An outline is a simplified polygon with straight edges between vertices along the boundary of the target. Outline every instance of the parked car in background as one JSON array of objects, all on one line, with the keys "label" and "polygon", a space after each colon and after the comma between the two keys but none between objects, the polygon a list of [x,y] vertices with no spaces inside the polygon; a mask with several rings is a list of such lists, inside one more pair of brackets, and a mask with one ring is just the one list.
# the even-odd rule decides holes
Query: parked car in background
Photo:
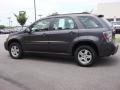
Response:
[{"label": "parked car in background", "polygon": [[7,27],[3,29],[0,29],[0,34],[8,34],[18,32],[22,31],[27,27],[23,27],[23,28],[19,26],[17,27],[9,27],[11,28]]},{"label": "parked car in background", "polygon": [[19,59],[23,57],[24,53],[29,52],[36,52],[49,53],[70,55],[73,56],[75,61],[77,61],[78,64],[82,66],[89,66],[93,65],[96,60],[97,57],[103,57],[113,55],[117,52],[118,48],[118,44],[115,41],[115,33],[108,21],[103,18],[103,15],[96,15],[81,13],[72,13],[70,14],[60,14],[52,16],[49,16],[45,18],[43,18],[35,22],[24,30],[24,31],[19,32],[10,34],[9,36],[4,43],[5,49],[9,51],[11,57],[15,59]]},{"label": "parked car in background", "polygon": [[0,34],[9,34],[14,32],[11,31],[7,31],[9,30],[2,29],[1,31],[0,29]]},{"label": "parked car in background", "polygon": [[116,33],[119,33],[120,35],[120,21],[113,21],[111,22],[113,26],[116,31]]}]

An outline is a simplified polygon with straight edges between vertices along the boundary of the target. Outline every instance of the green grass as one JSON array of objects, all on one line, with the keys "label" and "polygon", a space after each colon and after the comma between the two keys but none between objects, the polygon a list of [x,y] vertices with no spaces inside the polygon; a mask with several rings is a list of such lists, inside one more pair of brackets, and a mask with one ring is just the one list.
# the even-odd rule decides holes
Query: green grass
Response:
[{"label": "green grass", "polygon": [[120,45],[120,36],[116,36],[116,40]]}]

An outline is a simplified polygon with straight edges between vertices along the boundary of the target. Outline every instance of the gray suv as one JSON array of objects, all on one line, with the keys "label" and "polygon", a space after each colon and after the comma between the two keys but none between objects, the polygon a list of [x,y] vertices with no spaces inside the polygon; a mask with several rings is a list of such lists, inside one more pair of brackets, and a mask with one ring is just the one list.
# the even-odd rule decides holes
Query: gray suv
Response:
[{"label": "gray suv", "polygon": [[4,44],[5,48],[5,49],[9,51],[11,57],[15,59],[19,59],[22,58],[24,53],[27,52],[39,52],[46,53],[65,54],[72,55],[79,65],[84,66],[92,66],[95,61],[97,57],[101,57],[108,56],[112,55],[116,53],[118,49],[118,44],[116,44],[115,39],[115,34],[114,30],[110,25],[108,21],[103,18],[103,15],[96,15],[81,13],[72,13],[70,14],[62,14],[50,16],[41,19],[37,21],[28,27],[23,31],[11,34],[9,36],[5,42]]}]

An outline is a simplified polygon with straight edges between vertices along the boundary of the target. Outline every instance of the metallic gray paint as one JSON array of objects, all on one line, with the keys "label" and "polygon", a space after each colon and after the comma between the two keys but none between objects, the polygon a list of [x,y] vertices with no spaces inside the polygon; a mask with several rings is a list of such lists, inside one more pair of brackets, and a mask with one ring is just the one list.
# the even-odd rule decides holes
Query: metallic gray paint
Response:
[{"label": "metallic gray paint", "polygon": [[[99,20],[96,16],[88,14],[73,14],[71,15],[62,15],[47,17],[47,19],[49,18],[53,19],[57,17],[68,17],[68,16],[72,18],[75,22],[77,26],[77,28],[76,29],[68,30],[52,30],[51,28],[51,24],[49,30],[47,30],[39,32],[31,32],[29,33],[24,31],[16,33],[10,35],[5,43],[5,47],[8,51],[8,45],[11,40],[17,40],[21,43],[22,47],[25,52],[31,51],[42,52],[62,53],[72,54],[72,49],[76,43],[85,42],[90,42],[96,45],[99,53],[99,56],[108,56],[115,53],[117,50],[118,46],[116,46],[114,42],[108,43],[103,39],[103,32],[105,31],[112,30],[109,28],[104,27],[104,23],[100,23],[102,24],[104,28],[94,29],[84,29],[84,28],[77,18],[79,16],[84,15],[84,16],[86,15],[94,17]],[[45,17],[44,19],[46,19]],[[110,49],[111,48],[113,49]]]}]

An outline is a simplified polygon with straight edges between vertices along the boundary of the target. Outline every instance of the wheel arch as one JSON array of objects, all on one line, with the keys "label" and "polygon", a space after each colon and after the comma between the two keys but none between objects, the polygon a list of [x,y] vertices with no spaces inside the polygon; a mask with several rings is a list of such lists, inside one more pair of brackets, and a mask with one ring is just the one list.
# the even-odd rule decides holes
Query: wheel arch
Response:
[{"label": "wheel arch", "polygon": [[20,41],[17,39],[11,39],[10,41],[9,39],[8,45],[8,49],[10,45],[12,43],[18,43],[22,46]]},{"label": "wheel arch", "polygon": [[99,57],[99,53],[97,45],[92,41],[80,41],[78,42],[77,42],[73,45],[72,50],[72,54],[73,56],[75,51],[79,46],[86,45],[87,45],[93,48]]}]

